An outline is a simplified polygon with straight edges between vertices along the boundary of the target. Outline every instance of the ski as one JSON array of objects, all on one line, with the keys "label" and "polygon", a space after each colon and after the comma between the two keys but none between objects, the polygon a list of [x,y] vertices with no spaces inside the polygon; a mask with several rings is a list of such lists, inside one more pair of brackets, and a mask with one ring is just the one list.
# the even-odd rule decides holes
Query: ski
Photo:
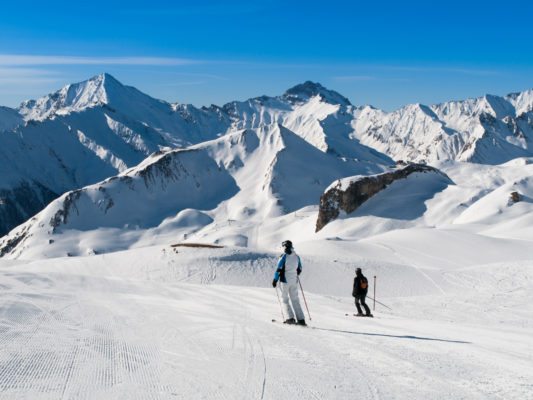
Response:
[{"label": "ski", "polygon": [[308,327],[308,325],[301,325],[296,323],[292,324],[285,324],[284,322],[276,320],[277,319],[272,319],[272,322],[275,323],[280,323],[287,326],[293,326]]},{"label": "ski", "polygon": [[373,318],[375,317],[372,314],[368,315],[366,315],[350,314],[346,313],[345,316],[351,316],[361,318],[359,317],[368,318]]}]

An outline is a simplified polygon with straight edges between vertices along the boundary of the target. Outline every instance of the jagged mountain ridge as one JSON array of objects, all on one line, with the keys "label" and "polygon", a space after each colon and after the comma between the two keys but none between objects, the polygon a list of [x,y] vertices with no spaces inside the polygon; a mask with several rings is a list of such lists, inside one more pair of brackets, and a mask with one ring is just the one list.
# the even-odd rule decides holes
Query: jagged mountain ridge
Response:
[{"label": "jagged mountain ridge", "polygon": [[520,157],[527,157],[533,155],[533,89],[520,93],[511,94],[503,97],[488,95],[480,98],[449,102],[430,106],[418,104],[409,105],[390,113],[385,112],[368,107],[361,108],[356,111],[352,122],[353,136],[357,138],[364,144],[385,153],[396,159],[433,162],[439,160],[454,160],[495,165]]},{"label": "jagged mountain ridge", "polygon": [[340,94],[308,81],[288,90],[285,94],[275,97],[264,96],[224,105],[198,108],[191,105],[169,103],[151,98],[132,87],[125,86],[108,74],[102,74],[84,82],[70,85],[38,100],[24,102],[17,110],[0,108],[0,137],[3,145],[0,149],[0,236],[43,208],[50,200],[67,191],[100,181],[135,165],[153,152],[170,147],[182,147],[206,141],[240,129],[252,129],[277,123],[296,133],[318,149],[335,154],[341,158],[388,163],[395,159],[430,162],[449,159],[495,164],[531,154],[531,143],[533,136],[533,91],[511,94],[505,97],[491,96],[430,106],[410,105],[389,113],[368,106],[356,107]]},{"label": "jagged mountain ridge", "polygon": [[[325,100],[347,102],[342,96],[310,82],[297,86],[278,98],[261,98],[227,104],[223,107],[197,108],[191,105],[173,104],[151,98],[134,88],[123,85],[109,74],[102,74],[84,82],[69,85],[58,91],[35,101],[26,101],[16,110],[4,109],[1,115],[9,115],[0,134],[3,145],[0,152],[0,236],[39,211],[52,199],[65,192],[103,180],[137,164],[153,152],[168,148],[182,147],[210,140],[236,130],[247,128],[256,128],[265,124],[280,123],[312,135],[305,138],[325,151],[329,150],[324,138],[337,132],[324,132],[314,112],[305,111],[309,103],[316,103],[313,108],[321,115],[326,115],[337,108]],[[345,137],[335,152],[342,156],[383,163],[391,162],[388,158]],[[306,116],[305,123],[300,125],[290,116],[295,113]],[[265,101],[276,106],[264,108]],[[253,117],[262,114],[264,119]]]},{"label": "jagged mountain ridge", "polygon": [[[172,104],[152,98],[132,87],[124,86],[109,74],[102,74],[84,82],[69,85],[54,93],[37,100],[26,101],[17,109],[18,117],[14,118],[14,110],[3,108],[0,119],[9,112],[11,121],[4,124],[4,130],[17,122],[32,120],[41,121],[47,118],[83,111],[88,108],[102,106],[148,124],[164,136],[168,144],[176,146],[189,145],[211,139],[229,131],[279,123],[295,132],[320,149],[338,152],[343,146],[331,144],[341,135],[351,140],[358,139],[396,159],[402,158],[411,161],[423,159],[427,161],[449,159],[493,163],[530,153],[529,145],[532,128],[533,90],[510,94],[503,97],[487,95],[483,97],[428,106],[417,104],[408,105],[390,113],[368,106],[354,107],[347,98],[316,83],[308,81],[287,90],[285,94],[275,97],[262,96],[243,101],[230,102],[221,107],[215,105],[199,108],[185,104]],[[516,148],[495,148],[492,155],[475,145],[480,139],[482,143],[487,137],[495,139],[501,147],[505,141]],[[497,155],[500,150],[505,155]]]},{"label": "jagged mountain ridge", "polygon": [[[39,120],[102,106],[143,122],[158,131],[164,138],[165,144],[172,146],[189,145],[214,138],[230,131],[279,123],[295,132],[323,151],[331,151],[354,158],[352,142],[357,140],[394,158],[412,161],[452,159],[495,164],[507,161],[512,158],[530,155],[530,146],[532,129],[533,90],[510,94],[503,97],[488,95],[480,98],[449,102],[430,106],[414,104],[389,113],[368,106],[355,108],[345,97],[318,84],[309,81],[289,89],[285,94],[275,97],[262,96],[239,102],[231,102],[221,107],[215,106],[198,108],[184,104],[172,104],[151,98],[132,87],[125,86],[108,74],[103,74],[87,81],[67,86],[59,91],[36,101],[25,101],[17,110],[25,120]],[[485,145],[492,140],[492,147]],[[134,126],[131,131],[139,132]]]},{"label": "jagged mountain ridge", "polygon": [[[186,148],[155,153],[136,166],[102,182],[69,192],[54,201],[38,214],[0,240],[0,256],[16,257],[42,253],[48,256],[83,255],[107,251],[104,238],[107,234],[124,237],[125,249],[148,236],[154,238],[163,233],[171,226],[181,226],[178,230],[186,235],[208,224],[222,224],[227,221],[246,221],[251,230],[260,221],[285,214],[316,203],[321,194],[330,182],[338,177],[381,172],[386,168],[370,162],[343,161],[334,155],[322,152],[291,131],[278,124],[273,124],[259,128],[242,130],[217,139]],[[219,241],[226,237],[223,230],[213,229]],[[195,216],[192,223],[184,224],[184,215],[190,216],[192,212]],[[248,237],[243,235],[240,244],[247,244]]]},{"label": "jagged mountain ridge", "polygon": [[189,145],[214,138],[227,132],[274,123],[279,123],[295,132],[323,151],[332,151],[350,158],[366,157],[354,150],[353,141],[356,140],[395,159],[429,162],[448,159],[494,164],[505,162],[513,158],[531,155],[531,143],[533,132],[533,90],[510,94],[503,97],[488,95],[478,98],[427,106],[419,104],[408,105],[390,113],[370,107],[354,107],[345,97],[318,84],[308,81],[287,90],[285,94],[275,97],[262,96],[244,101],[230,102],[221,107],[216,106],[197,108],[191,105],[169,103],[151,98],[132,87],[124,86],[107,73],[84,82],[68,86],[53,94],[38,100],[23,103],[17,111],[26,119],[42,120],[53,115],[62,115],[92,107],[105,106],[146,123],[164,136],[166,144],[172,146]]}]

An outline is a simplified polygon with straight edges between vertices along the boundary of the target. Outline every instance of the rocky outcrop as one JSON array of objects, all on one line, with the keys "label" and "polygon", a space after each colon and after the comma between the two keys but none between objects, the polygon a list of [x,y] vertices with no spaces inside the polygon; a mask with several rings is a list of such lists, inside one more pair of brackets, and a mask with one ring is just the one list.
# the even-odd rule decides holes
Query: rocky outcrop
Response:
[{"label": "rocky outcrop", "polygon": [[10,190],[4,189],[0,189],[0,237],[8,233],[14,227],[22,223],[32,216],[39,212],[45,205],[56,199],[59,195],[38,182],[34,181],[33,182],[21,181],[19,185]]},{"label": "rocky outcrop", "polygon": [[320,231],[324,226],[332,220],[337,218],[342,210],[348,214],[353,212],[366,201],[395,181],[400,179],[404,179],[414,173],[436,173],[449,179],[444,173],[433,167],[422,164],[414,164],[414,163],[390,172],[371,176],[347,178],[337,181],[326,190],[320,198],[319,211],[316,227],[316,232]]},{"label": "rocky outcrop", "polygon": [[[0,258],[7,254],[16,248],[20,244],[22,244],[29,236],[28,232],[32,224],[27,224],[25,225],[11,236],[10,237],[6,236],[2,239],[0,239]],[[35,222],[35,217],[28,221]]]}]

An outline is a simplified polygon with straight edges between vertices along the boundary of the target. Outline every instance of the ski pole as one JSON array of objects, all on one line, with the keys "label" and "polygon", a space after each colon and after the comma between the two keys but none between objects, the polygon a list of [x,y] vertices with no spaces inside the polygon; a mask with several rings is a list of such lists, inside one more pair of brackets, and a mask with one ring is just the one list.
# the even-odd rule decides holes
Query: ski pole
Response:
[{"label": "ski pole", "polygon": [[375,307],[376,299],[375,301],[376,295],[376,276],[374,276],[374,292],[373,307],[373,311],[375,311]]},{"label": "ski pole", "polygon": [[278,300],[279,306],[280,304],[280,309],[282,316],[283,321],[285,321],[284,315],[282,307],[281,302],[279,295],[277,285],[275,288]]},{"label": "ski pole", "polygon": [[310,315],[308,306],[306,300],[302,285],[301,286],[301,282],[299,278],[300,277],[297,277],[300,287],[304,301],[307,311],[309,318],[310,322],[312,319]]},{"label": "ski pole", "polygon": [[373,300],[377,303],[387,308],[392,311],[392,309],[388,306],[380,302],[369,296],[366,297],[371,298],[369,299]]}]

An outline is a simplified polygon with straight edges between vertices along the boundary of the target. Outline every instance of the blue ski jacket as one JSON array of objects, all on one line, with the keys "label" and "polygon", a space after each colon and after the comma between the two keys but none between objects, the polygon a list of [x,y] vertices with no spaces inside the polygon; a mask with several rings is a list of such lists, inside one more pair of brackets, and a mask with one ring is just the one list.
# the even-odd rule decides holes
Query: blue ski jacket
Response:
[{"label": "blue ski jacket", "polygon": [[278,281],[279,280],[284,283],[296,283],[298,275],[300,275],[302,271],[302,267],[300,259],[298,255],[292,250],[291,254],[286,253],[281,256],[278,262],[277,267],[275,274],[274,280]]}]

